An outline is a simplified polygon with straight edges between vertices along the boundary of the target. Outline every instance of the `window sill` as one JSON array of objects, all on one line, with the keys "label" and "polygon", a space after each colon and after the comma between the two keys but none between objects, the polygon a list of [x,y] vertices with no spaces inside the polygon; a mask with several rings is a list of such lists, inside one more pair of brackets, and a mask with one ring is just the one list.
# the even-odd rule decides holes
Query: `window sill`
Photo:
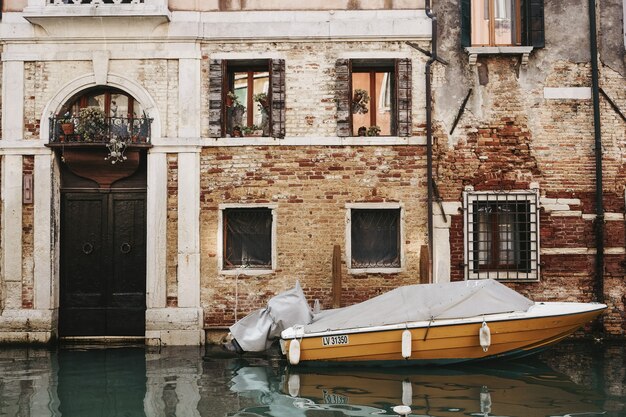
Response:
[{"label": "window sill", "polygon": [[241,268],[236,269],[220,270],[219,274],[223,275],[232,276],[236,275],[249,276],[256,276],[273,274],[276,271],[273,269],[259,269]]},{"label": "window sill", "polygon": [[533,49],[533,46],[478,46],[474,47],[466,47],[465,49],[469,56],[469,65],[475,65],[479,55],[522,55],[522,65],[526,66],[528,62],[529,56]]},{"label": "window sill", "polygon": [[349,274],[357,275],[370,274],[395,274],[403,272],[403,268],[349,268],[348,271]]}]

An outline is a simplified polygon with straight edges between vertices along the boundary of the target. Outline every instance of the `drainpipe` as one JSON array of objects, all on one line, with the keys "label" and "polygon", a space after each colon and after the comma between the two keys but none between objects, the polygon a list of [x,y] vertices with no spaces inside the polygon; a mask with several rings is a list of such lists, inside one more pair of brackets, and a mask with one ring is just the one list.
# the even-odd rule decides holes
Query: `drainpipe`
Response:
[{"label": "drainpipe", "polygon": [[431,66],[437,59],[437,19],[430,7],[430,0],[425,0],[425,10],[426,14],[431,20],[431,53],[426,65],[425,71],[426,85],[426,126],[427,148],[427,191],[428,221],[429,274],[429,282],[434,282],[433,271],[434,232],[433,219],[433,177],[432,116],[432,105]]},{"label": "drainpipe", "polygon": [[588,0],[589,7],[590,48],[592,75],[592,90],[595,148],[595,162],[596,186],[595,191],[596,209],[595,228],[596,246],[597,252],[596,256],[595,269],[596,278],[594,282],[596,301],[604,303],[604,217],[603,194],[602,159],[602,148],[599,97],[598,53],[597,46],[596,23],[596,4],[595,0]]}]

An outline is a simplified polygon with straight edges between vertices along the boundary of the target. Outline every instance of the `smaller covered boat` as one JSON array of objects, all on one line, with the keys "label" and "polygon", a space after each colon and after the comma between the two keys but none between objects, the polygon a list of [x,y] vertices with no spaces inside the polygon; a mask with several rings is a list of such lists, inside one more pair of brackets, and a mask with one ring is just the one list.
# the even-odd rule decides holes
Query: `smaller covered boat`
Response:
[{"label": "smaller covered boat", "polygon": [[[552,302],[534,302],[493,279],[449,283],[413,285],[398,288],[364,302],[343,308],[323,311],[318,314],[306,314],[308,307],[299,285],[291,293],[291,305],[280,303],[281,314],[279,318],[275,298],[269,303],[268,308],[252,314],[230,328],[235,340],[248,339],[252,334],[270,337],[285,327],[280,333],[281,348],[291,364],[317,364],[379,365],[392,366],[418,364],[444,364],[504,357],[521,357],[538,352],[562,340],[599,315],[608,306],[596,303]],[[255,344],[247,340],[239,345],[245,350]],[[258,321],[253,320],[254,315],[273,319]],[[260,327],[261,322],[268,322]]]}]

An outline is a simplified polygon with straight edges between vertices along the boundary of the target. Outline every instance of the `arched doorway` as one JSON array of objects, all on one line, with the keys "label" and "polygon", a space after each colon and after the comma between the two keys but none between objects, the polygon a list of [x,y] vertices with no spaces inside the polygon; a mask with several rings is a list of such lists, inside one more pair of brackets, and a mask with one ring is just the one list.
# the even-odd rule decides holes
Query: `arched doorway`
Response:
[{"label": "arched doorway", "polygon": [[[50,146],[56,149],[61,174],[59,335],[63,337],[78,336],[143,336],[145,332],[146,286],[146,208],[147,160],[146,151],[149,146],[149,120],[143,112],[141,104],[131,95],[114,88],[94,87],[77,94],[65,102],[51,122]],[[62,125],[72,123],[69,128]]]}]

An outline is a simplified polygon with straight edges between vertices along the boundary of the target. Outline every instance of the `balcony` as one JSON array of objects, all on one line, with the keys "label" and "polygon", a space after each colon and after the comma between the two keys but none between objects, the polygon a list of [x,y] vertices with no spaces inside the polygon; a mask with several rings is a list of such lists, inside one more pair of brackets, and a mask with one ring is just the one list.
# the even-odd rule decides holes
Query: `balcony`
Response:
[{"label": "balcony", "polygon": [[145,117],[136,118],[110,117],[93,118],[86,116],[54,116],[50,118],[49,147],[110,147],[114,144],[129,148],[144,148],[151,147],[151,124],[153,119]]},{"label": "balcony", "polygon": [[95,29],[95,25],[99,26],[97,32],[107,37],[116,37],[141,36],[162,24],[170,21],[171,14],[169,10],[167,0],[28,0],[28,4],[24,11],[24,16],[29,22],[42,26],[50,35],[81,37],[86,33],[93,34]]}]

